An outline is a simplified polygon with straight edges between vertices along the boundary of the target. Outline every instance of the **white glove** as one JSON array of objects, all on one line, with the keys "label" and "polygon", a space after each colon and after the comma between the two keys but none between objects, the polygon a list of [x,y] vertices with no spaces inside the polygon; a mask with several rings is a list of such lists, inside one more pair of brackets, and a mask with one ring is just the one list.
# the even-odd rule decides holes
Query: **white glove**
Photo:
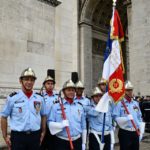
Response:
[{"label": "white glove", "polygon": [[112,128],[112,129],[115,133],[116,128],[114,125]]},{"label": "white glove", "polygon": [[69,125],[69,121],[67,120],[63,120],[62,123],[63,128],[64,127],[68,127]]},{"label": "white glove", "polygon": [[129,122],[128,117],[118,117],[117,116],[116,121],[121,129],[122,128],[123,128],[127,126],[128,124],[128,120]]},{"label": "white glove", "polygon": [[82,132],[82,144],[86,144],[87,136],[87,130],[84,129]]},{"label": "white glove", "polygon": [[62,123],[60,122],[49,122],[48,125],[50,131],[52,135],[54,135],[62,131],[63,129]]},{"label": "white glove", "polygon": [[140,133],[143,134],[144,134],[145,130],[145,122],[141,122],[139,127],[140,129]]},{"label": "white glove", "polygon": [[86,150],[86,145],[84,144],[82,144],[82,150]]},{"label": "white glove", "polygon": [[114,144],[111,144],[111,150],[114,150]]},{"label": "white glove", "polygon": [[140,134],[139,139],[140,142],[143,138],[143,134]]},{"label": "white glove", "polygon": [[113,130],[110,132],[111,140],[111,144],[115,144],[115,134]]},{"label": "white glove", "polygon": [[128,115],[127,116],[128,120],[133,120],[133,116],[130,114]]}]

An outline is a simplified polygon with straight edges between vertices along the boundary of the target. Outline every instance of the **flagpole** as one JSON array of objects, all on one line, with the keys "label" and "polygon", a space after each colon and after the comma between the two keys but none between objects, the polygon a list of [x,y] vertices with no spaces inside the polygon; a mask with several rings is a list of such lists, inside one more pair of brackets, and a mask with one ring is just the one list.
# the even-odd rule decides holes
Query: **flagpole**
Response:
[{"label": "flagpole", "polygon": [[[111,26],[113,27],[114,18],[114,14],[117,0],[113,0],[113,13],[112,22]],[[140,136],[140,132],[137,128],[134,121],[132,119],[131,122],[133,126],[136,131],[137,135]],[[124,102],[123,99],[121,102],[123,106],[124,107],[126,112],[127,112],[128,116],[130,114],[127,107]],[[112,30],[112,28],[110,29]],[[112,32],[113,31],[111,31],[111,32]]]},{"label": "flagpole", "polygon": [[103,118],[103,123],[102,132],[101,141],[104,145],[104,138],[105,126],[106,117],[106,113],[104,113]]},{"label": "flagpole", "polygon": [[[104,139],[105,125],[106,117],[106,113],[104,113],[103,118],[103,125],[102,132],[101,141],[103,145],[104,143]],[[118,0],[113,0],[113,12],[112,16],[114,16],[114,12],[116,4],[116,1]],[[112,17],[112,26],[113,24],[113,18],[115,17]],[[106,91],[108,91],[107,85],[106,87]]]}]

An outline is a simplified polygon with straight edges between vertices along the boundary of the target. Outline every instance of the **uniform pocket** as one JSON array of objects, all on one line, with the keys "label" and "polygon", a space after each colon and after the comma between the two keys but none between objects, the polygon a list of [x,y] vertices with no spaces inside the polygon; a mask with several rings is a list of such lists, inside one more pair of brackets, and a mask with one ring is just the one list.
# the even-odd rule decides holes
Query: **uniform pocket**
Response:
[{"label": "uniform pocket", "polygon": [[[56,114],[55,119],[56,117],[56,121],[61,122],[63,120],[62,117],[62,113],[61,109],[59,110],[57,110],[55,116]],[[66,112],[65,113],[67,116]]]},{"label": "uniform pocket", "polygon": [[15,113],[17,115],[23,115],[26,111],[26,104],[24,103],[16,103],[15,105],[14,103],[13,113]]}]

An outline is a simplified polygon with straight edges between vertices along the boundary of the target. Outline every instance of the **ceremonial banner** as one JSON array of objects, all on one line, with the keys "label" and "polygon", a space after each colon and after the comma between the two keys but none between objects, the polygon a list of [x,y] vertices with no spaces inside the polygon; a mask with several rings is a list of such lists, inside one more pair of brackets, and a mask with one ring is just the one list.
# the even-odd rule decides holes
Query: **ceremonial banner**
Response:
[{"label": "ceremonial banner", "polygon": [[104,56],[104,62],[103,69],[102,78],[107,81],[108,87],[108,92],[106,92],[97,105],[96,110],[102,112],[106,112],[108,111],[109,101],[112,100],[116,103],[120,100],[121,100],[124,95],[125,90],[123,74],[124,70],[123,63],[121,47],[120,42],[123,41],[124,35],[123,30],[118,12],[115,8],[113,11],[113,15],[112,15],[110,31],[107,43],[107,45]]}]

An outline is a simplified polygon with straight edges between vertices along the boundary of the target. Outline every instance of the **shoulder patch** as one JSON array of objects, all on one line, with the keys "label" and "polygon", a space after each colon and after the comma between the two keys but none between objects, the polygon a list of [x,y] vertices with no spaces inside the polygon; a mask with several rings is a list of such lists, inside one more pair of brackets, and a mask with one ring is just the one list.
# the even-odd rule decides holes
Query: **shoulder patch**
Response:
[{"label": "shoulder patch", "polygon": [[53,101],[53,104],[55,104],[59,103],[59,99],[58,101],[57,99]]},{"label": "shoulder patch", "polygon": [[35,94],[40,95],[42,97],[44,96],[40,93],[36,92]]},{"label": "shoulder patch", "polygon": [[17,94],[17,92],[13,92],[8,96],[12,97]]}]

